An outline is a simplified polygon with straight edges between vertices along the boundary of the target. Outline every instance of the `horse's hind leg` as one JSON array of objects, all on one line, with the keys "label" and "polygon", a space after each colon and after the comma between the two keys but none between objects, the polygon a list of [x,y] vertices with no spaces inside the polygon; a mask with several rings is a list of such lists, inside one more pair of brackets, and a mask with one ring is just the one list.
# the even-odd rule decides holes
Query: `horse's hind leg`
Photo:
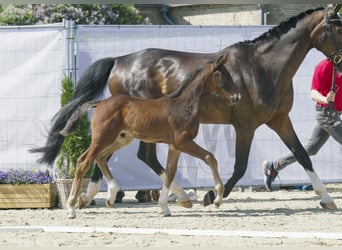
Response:
[{"label": "horse's hind leg", "polygon": [[[97,158],[97,163],[99,166],[99,162],[102,162],[103,167],[101,167],[105,169],[109,167],[107,162],[109,159],[112,153],[127,145],[132,142],[133,138],[129,133],[122,131],[113,144],[112,144],[108,147],[102,152],[101,152]],[[87,206],[99,191],[100,189],[101,181],[95,182],[92,181],[88,184],[87,193],[83,193],[81,194],[79,204],[80,208]],[[106,203],[106,207],[110,207],[114,204],[117,191],[115,192],[115,188],[111,187],[108,183],[108,195]],[[108,178],[106,178],[106,181],[113,179],[108,176]],[[114,202],[112,198],[112,197],[114,196]]]},{"label": "horse's hind leg", "polygon": [[[166,177],[165,173],[165,169],[162,167],[157,158],[156,148],[156,144],[152,143],[149,143],[141,141],[139,145],[138,156],[138,158],[147,164],[155,173],[159,175],[162,180],[163,181],[164,181]],[[184,207],[188,208],[192,208],[192,204],[191,200],[188,195],[181,186],[174,181],[173,180],[170,186],[170,191],[178,196],[177,200],[177,204]]]},{"label": "horse's hind leg", "polygon": [[223,198],[224,187],[220,176],[218,170],[218,164],[216,159],[212,153],[204,149],[193,141],[191,140],[187,140],[189,141],[183,141],[182,143],[178,143],[178,144],[174,146],[179,150],[190,155],[198,158],[203,160],[211,169],[215,183],[216,197],[214,201],[214,205],[218,208],[222,204]]},{"label": "horse's hind leg", "polygon": [[180,151],[176,150],[173,146],[174,145],[169,145],[167,161],[166,173],[162,179],[164,184],[161,192],[160,195],[158,202],[162,209],[163,215],[166,216],[171,216],[171,212],[168,206],[168,199],[169,189],[172,182],[174,178],[177,168],[177,166],[180,154]]}]

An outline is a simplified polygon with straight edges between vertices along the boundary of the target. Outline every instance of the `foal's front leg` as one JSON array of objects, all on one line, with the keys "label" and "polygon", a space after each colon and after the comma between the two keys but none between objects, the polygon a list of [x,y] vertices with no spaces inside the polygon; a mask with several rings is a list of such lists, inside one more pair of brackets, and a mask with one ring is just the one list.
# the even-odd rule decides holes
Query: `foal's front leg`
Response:
[{"label": "foal's front leg", "polygon": [[216,197],[214,201],[214,205],[218,208],[222,204],[223,198],[224,186],[218,171],[218,164],[216,159],[212,153],[204,149],[193,141],[191,140],[186,140],[188,141],[184,141],[181,143],[177,144],[177,149],[192,156],[196,157],[204,161],[210,168],[212,172],[215,183]]},{"label": "foal's front leg", "polygon": [[171,216],[171,212],[168,206],[168,197],[170,186],[174,178],[177,169],[178,159],[179,161],[180,152],[178,151],[170,144],[168,150],[167,164],[166,169],[166,173],[163,177],[163,185],[158,202],[162,209],[163,215],[166,216]]}]

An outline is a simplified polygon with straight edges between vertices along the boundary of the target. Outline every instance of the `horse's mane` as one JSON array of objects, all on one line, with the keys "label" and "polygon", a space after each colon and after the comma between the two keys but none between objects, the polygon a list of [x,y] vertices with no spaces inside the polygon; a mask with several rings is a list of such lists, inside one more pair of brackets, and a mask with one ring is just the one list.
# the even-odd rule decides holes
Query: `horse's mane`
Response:
[{"label": "horse's mane", "polygon": [[196,77],[204,68],[208,63],[213,63],[213,61],[210,61],[204,65],[200,66],[193,71],[187,74],[185,78],[181,83],[179,87],[174,91],[166,96],[170,98],[174,98],[179,96],[182,92]]},{"label": "horse's mane", "polygon": [[280,23],[279,25],[275,26],[258,37],[252,40],[247,40],[239,43],[242,44],[253,44],[266,38],[269,38],[270,36],[280,38],[282,35],[287,33],[291,28],[296,26],[297,22],[316,11],[322,10],[325,8],[321,7],[317,7],[316,9],[310,9],[295,16],[290,17],[289,19]]}]

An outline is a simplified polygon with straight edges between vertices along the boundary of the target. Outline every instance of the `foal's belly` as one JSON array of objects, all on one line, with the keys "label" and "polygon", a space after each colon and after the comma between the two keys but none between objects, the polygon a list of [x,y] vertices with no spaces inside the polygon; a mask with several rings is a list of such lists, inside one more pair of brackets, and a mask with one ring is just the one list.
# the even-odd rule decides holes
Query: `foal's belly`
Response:
[{"label": "foal's belly", "polygon": [[154,131],[146,131],[146,130],[142,132],[138,131],[129,131],[133,136],[135,138],[142,141],[152,143],[162,143],[171,144],[171,136],[167,133],[161,133],[163,134],[156,132],[154,134]]}]

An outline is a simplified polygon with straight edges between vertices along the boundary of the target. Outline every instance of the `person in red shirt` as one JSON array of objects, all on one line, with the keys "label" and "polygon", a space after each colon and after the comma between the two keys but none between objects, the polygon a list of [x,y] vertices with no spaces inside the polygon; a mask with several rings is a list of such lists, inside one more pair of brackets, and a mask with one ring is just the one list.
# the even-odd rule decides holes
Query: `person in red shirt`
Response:
[{"label": "person in red shirt", "polygon": [[[310,156],[318,153],[318,152],[331,136],[342,145],[342,125],[340,117],[342,109],[342,71],[338,67],[335,73],[335,91],[332,90],[332,85],[334,68],[334,64],[330,59],[325,59],[316,65],[312,80],[311,91],[311,99],[316,102],[316,124],[307,143],[304,147]],[[267,161],[263,161],[264,184],[267,191],[272,191],[272,183],[280,171],[297,160],[292,153],[290,153],[273,162]],[[338,66],[342,66],[341,62]]]}]

